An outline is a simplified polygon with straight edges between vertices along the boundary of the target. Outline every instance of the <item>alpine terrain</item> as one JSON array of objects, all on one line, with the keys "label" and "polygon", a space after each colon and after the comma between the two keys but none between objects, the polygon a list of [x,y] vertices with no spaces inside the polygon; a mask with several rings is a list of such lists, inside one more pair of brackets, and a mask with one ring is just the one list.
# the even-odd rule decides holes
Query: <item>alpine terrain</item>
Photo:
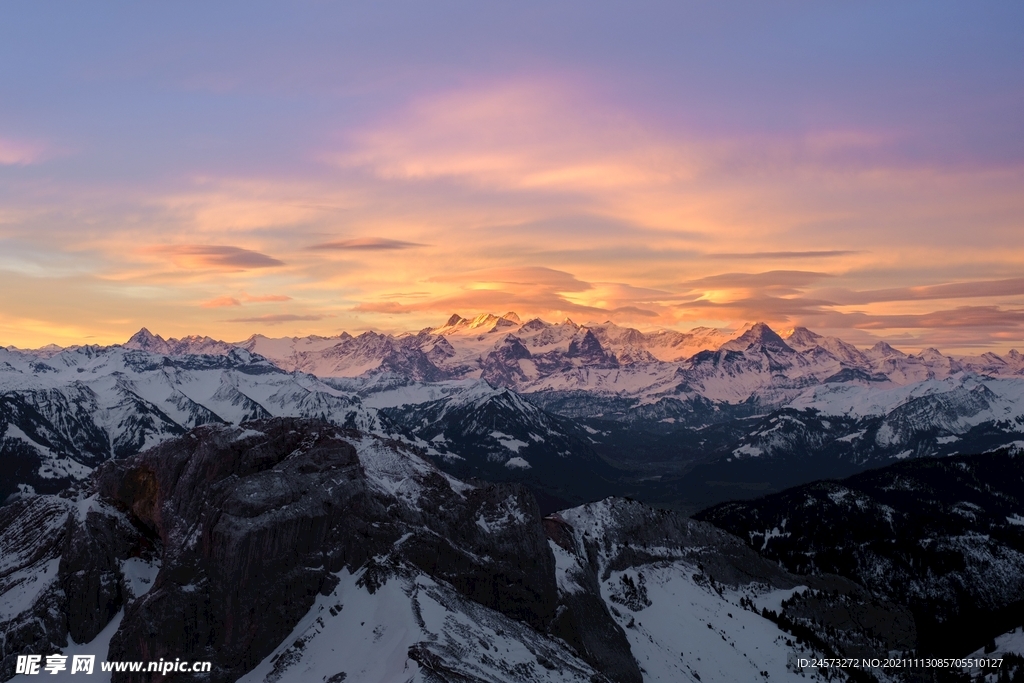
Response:
[{"label": "alpine terrain", "polygon": [[[511,313],[450,318],[443,326],[408,333],[223,341],[203,337],[165,339],[144,329],[122,345],[0,350],[0,680],[14,679],[19,655],[84,652],[119,661],[209,660],[211,675],[172,674],[168,681],[539,681],[954,680],[1014,675],[1024,584],[1024,486],[1020,461],[1024,427],[1024,360],[1018,352],[952,358],[932,349],[910,355],[882,343],[865,349],[800,328],[780,334],[760,322],[736,330],[642,331],[606,323],[526,321]],[[1004,653],[1004,671],[804,666],[806,659],[981,655]],[[118,672],[113,681],[150,681],[146,673]]]}]

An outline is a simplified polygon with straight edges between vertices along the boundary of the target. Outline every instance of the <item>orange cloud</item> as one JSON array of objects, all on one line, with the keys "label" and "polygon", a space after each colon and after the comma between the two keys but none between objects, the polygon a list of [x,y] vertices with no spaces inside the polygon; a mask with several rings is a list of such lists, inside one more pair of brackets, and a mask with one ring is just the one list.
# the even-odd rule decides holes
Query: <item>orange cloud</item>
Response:
[{"label": "orange cloud", "polygon": [[282,261],[262,253],[233,246],[193,244],[167,245],[149,248],[145,251],[167,256],[180,268],[189,269],[210,269],[226,271],[237,271],[284,266]]},{"label": "orange cloud", "polygon": [[285,295],[269,295],[253,296],[243,292],[241,295],[241,300],[248,303],[277,302],[292,301],[292,297]]},{"label": "orange cloud", "polygon": [[234,306],[241,306],[241,302],[236,298],[228,296],[222,296],[202,303],[201,306],[208,308],[214,308]]},{"label": "orange cloud", "polygon": [[276,325],[289,322],[308,321],[319,321],[329,316],[319,315],[279,314],[266,314],[268,315],[230,319],[225,322],[232,323],[255,323],[269,325]]},{"label": "orange cloud", "polygon": [[409,314],[416,309],[393,301],[385,301],[383,302],[373,302],[361,303],[353,307],[351,310],[356,312],[367,313],[398,314]]},{"label": "orange cloud", "polygon": [[245,303],[255,303],[278,302],[291,301],[292,297],[284,295],[273,295],[253,296],[243,292],[237,297],[224,295],[202,303],[201,306],[207,308],[215,308],[237,306],[241,306]]},{"label": "orange cloud", "polygon": [[546,267],[518,267],[469,270],[457,273],[446,273],[429,279],[434,282],[458,283],[470,289],[494,289],[491,285],[541,288],[555,292],[582,291],[591,288],[590,284],[579,280],[570,273]]},{"label": "orange cloud", "polygon": [[[1024,261],[1018,230],[1024,206],[1021,169],[1003,166],[968,170],[900,159],[898,134],[839,129],[768,135],[694,131],[604,103],[581,88],[543,78],[432,93],[373,119],[374,123],[315,144],[317,150],[333,148],[329,163],[260,175],[194,176],[173,187],[51,187],[43,182],[11,195],[0,212],[0,291],[27,292],[6,302],[4,311],[28,318],[45,309],[51,318],[90,329],[85,308],[58,305],[71,288],[55,278],[72,272],[92,275],[81,293],[140,328],[154,314],[180,321],[181,332],[234,336],[237,323],[287,325],[289,334],[405,328],[437,324],[439,313],[507,310],[554,319],[564,316],[686,328],[699,324],[734,326],[749,319],[843,330],[899,331],[907,339],[967,339],[967,329],[1005,349],[1023,290],[1018,276]],[[313,311],[223,319],[218,309],[287,301],[295,296]],[[0,146],[0,158],[30,164],[35,157]],[[988,309],[938,315],[964,301]],[[20,340],[16,326],[9,326],[9,341]]]}]

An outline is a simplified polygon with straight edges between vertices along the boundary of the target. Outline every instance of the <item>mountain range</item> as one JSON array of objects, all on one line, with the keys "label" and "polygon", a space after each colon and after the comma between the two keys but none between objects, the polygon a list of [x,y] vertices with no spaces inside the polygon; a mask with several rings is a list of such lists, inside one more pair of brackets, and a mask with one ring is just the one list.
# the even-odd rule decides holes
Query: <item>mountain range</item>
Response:
[{"label": "mountain range", "polygon": [[[881,342],[868,350],[800,328],[782,336],[760,322],[735,331],[643,332],[618,326],[526,321],[512,314],[460,318],[418,333],[219,341],[205,336],[166,340],[143,329],[122,345],[0,349],[0,628],[0,681],[13,677],[16,656],[39,649],[108,654],[109,660],[184,657],[213,661],[213,681],[557,681],[916,680],[912,671],[801,668],[800,658],[965,654],[989,646],[1007,651],[1007,675],[1024,667],[1012,654],[1024,578],[1024,485],[1019,464],[1024,428],[1024,364],[1018,353],[955,358],[931,350],[907,355]],[[125,672],[114,681],[149,680]]]},{"label": "mountain range", "polygon": [[123,345],[0,351],[0,453],[8,466],[0,477],[0,497],[20,490],[57,491],[108,458],[137,452],[197,426],[280,416],[315,417],[403,440],[456,476],[527,483],[549,511],[617,492],[662,505],[693,509],[722,500],[750,496],[826,476],[843,476],[910,457],[990,450],[1018,441],[1024,428],[1024,358],[1017,352],[952,358],[932,349],[909,355],[880,342],[866,349],[798,327],[782,337],[762,322],[731,331],[708,329],[643,332],[609,323],[580,325],[570,320],[554,323],[506,315],[452,316],[440,327],[394,335],[366,332],[356,336],[273,338],[256,335],[236,344],[198,336],[167,340],[143,328]]}]

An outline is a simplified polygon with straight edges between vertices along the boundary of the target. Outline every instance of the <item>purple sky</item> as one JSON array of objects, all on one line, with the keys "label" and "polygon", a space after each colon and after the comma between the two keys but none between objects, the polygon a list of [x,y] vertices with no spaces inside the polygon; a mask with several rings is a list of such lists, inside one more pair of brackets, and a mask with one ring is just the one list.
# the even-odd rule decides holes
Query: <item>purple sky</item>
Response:
[{"label": "purple sky", "polygon": [[439,324],[451,311],[466,315],[489,311],[680,329],[763,320],[780,329],[802,324],[864,344],[883,337],[908,349],[935,345],[947,351],[1024,348],[1024,6],[1019,3],[363,3],[76,4],[59,7],[12,1],[0,13],[0,345],[121,341],[143,324],[165,335],[200,333],[225,338],[410,329]]}]

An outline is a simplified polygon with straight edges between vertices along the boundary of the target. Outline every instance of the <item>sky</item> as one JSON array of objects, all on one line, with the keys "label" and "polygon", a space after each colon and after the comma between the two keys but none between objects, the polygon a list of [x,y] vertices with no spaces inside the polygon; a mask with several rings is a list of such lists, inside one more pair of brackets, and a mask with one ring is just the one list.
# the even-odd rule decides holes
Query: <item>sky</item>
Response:
[{"label": "sky", "polygon": [[122,342],[142,326],[166,337],[199,334],[235,342],[255,333],[276,336],[416,330],[484,312],[654,328],[735,327],[757,320],[782,331],[800,325],[865,346],[881,338],[906,351],[935,346],[951,354],[1024,349],[1024,11],[1024,2],[885,2],[398,2],[40,3],[14,0],[0,8],[0,346]]}]

